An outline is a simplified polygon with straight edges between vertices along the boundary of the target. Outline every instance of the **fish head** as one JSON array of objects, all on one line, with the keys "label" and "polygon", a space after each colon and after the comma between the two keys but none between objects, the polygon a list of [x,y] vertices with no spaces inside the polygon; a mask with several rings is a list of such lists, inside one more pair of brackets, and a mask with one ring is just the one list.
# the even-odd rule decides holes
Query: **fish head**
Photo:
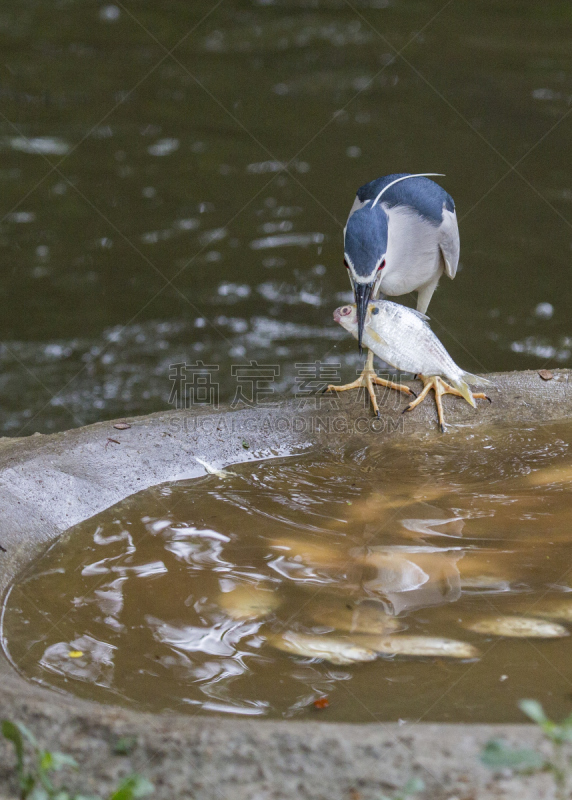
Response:
[{"label": "fish head", "polygon": [[334,312],[333,316],[335,321],[351,333],[357,338],[358,324],[356,304],[352,305],[348,305],[337,308]]},{"label": "fish head", "polygon": [[385,267],[388,238],[388,218],[385,209],[380,205],[367,203],[350,214],[344,233],[344,262],[348,271],[357,306],[358,342],[361,353],[363,331],[369,302],[376,297],[381,283],[382,272]]}]

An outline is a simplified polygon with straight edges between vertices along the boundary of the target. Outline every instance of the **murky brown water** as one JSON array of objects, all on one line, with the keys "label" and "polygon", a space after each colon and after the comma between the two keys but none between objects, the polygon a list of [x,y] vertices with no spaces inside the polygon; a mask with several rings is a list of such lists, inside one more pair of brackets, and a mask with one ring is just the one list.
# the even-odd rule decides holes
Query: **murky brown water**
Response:
[{"label": "murky brown water", "polygon": [[[388,720],[507,721],[520,719],[516,704],[521,697],[534,696],[558,717],[572,710],[572,626],[562,617],[572,620],[572,506],[572,425],[552,425],[465,435],[455,432],[430,442],[403,440],[335,456],[294,457],[238,466],[221,475],[165,486],[138,495],[80,525],[55,544],[17,582],[5,602],[2,638],[10,660],[30,679],[86,697],[149,709],[356,721]],[[363,644],[358,634],[365,615],[398,636],[447,637],[478,648],[469,658],[380,656],[366,663],[334,664],[285,652],[274,646],[286,632],[309,634],[321,645],[333,636]],[[474,623],[501,615],[536,618],[536,624],[565,625],[558,638],[506,638],[470,630]],[[327,695],[329,707],[318,712],[313,702]]]},{"label": "murky brown water", "polygon": [[[295,392],[296,362],[339,361],[343,380],[353,377],[360,362],[355,343],[330,317],[350,289],[342,262],[342,228],[358,185],[395,171],[447,173],[442,183],[456,200],[461,230],[461,269],[454,282],[444,281],[429,307],[435,330],[458,363],[472,372],[571,364],[570,230],[572,185],[569,163],[572,88],[571,13],[570,2],[431,0],[204,0],[124,4],[4,0],[0,13],[3,65],[0,84],[0,302],[0,430],[4,436],[63,429],[92,421],[165,408],[170,395],[169,364],[186,361],[217,365],[221,400],[232,400],[237,387],[231,366],[254,360],[279,367],[275,391]],[[279,170],[292,158],[289,174]]]}]

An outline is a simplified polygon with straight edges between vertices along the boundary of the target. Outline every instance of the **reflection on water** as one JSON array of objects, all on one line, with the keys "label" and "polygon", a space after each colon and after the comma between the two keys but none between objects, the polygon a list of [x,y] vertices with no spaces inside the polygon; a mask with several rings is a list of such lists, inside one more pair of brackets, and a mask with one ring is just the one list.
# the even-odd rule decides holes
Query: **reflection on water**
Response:
[{"label": "reflection on water", "polygon": [[13,587],[5,604],[2,636],[9,658],[30,679],[101,701],[118,701],[149,709],[173,709],[279,717],[308,717],[317,713],[313,702],[327,694],[330,706],[319,719],[359,721],[384,720],[515,721],[517,700],[525,696],[536,696],[550,712],[562,714],[570,705],[569,687],[572,609],[570,424],[465,435],[457,433],[427,444],[406,439],[343,454],[287,458],[235,467],[232,471],[146,491],[79,525],[51,547]]},{"label": "reflection on water", "polygon": [[459,276],[439,289],[429,310],[436,330],[456,361],[473,372],[570,364],[572,347],[567,312],[572,302],[569,275],[571,182],[565,164],[572,118],[567,116],[572,95],[568,5],[531,2],[455,3],[360,0],[353,11],[346,2],[234,0],[157,3],[129,10],[114,4],[39,4],[4,0],[0,22],[5,69],[0,89],[1,274],[0,287],[0,430],[7,435],[61,429],[104,418],[165,408],[169,397],[169,364],[185,361],[220,365],[221,400],[232,400],[236,387],[230,367],[253,359],[281,367],[275,391],[295,391],[296,362],[338,361],[348,381],[360,363],[355,343],[331,321],[332,310],[346,300],[349,286],[342,264],[342,227],[358,186],[382,174],[402,171],[447,173],[443,183],[458,203],[462,246]]}]

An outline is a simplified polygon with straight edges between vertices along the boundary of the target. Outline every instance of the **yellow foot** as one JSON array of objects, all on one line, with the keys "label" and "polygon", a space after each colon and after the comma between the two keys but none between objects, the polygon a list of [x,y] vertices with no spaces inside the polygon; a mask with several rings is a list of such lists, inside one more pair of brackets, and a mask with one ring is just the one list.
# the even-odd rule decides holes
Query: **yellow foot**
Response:
[{"label": "yellow foot", "polygon": [[[435,399],[439,421],[439,425],[441,432],[445,432],[446,428],[443,415],[442,396],[446,394],[463,397],[462,393],[448,384],[441,378],[437,376],[427,376],[419,375],[418,378],[423,381],[424,387],[419,396],[406,407],[403,413],[413,410],[416,407],[425,399],[431,389],[433,389],[435,394]],[[471,393],[472,399],[487,399],[491,404],[491,400],[485,393]]]},{"label": "yellow foot", "polygon": [[400,391],[409,396],[418,396],[409,387],[378,377],[373,370],[368,368],[366,363],[366,367],[358,378],[353,382],[342,386],[336,385],[328,385],[322,392],[334,391],[339,392],[355,389],[366,388],[368,392],[374,412],[377,417],[381,417],[375,393],[374,385],[378,385],[383,386]]}]

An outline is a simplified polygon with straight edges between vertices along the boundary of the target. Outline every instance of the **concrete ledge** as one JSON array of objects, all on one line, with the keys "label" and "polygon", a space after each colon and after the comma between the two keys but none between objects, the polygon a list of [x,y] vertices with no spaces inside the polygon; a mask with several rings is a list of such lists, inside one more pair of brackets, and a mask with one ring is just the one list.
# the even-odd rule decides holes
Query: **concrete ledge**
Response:
[{"label": "concrete ledge", "polygon": [[[86,702],[29,684],[1,657],[0,666],[2,678],[1,717],[25,721],[48,747],[70,751],[83,766],[78,784],[84,793],[108,791],[119,776],[136,769],[155,781],[157,799],[190,798],[197,800],[269,800],[275,798],[369,800],[398,789],[412,774],[424,778],[431,798],[551,798],[548,776],[494,780],[478,763],[478,751],[489,738],[506,735],[512,742],[531,746],[540,738],[532,726],[397,724],[373,723],[362,725],[238,720],[234,718],[144,714],[127,709]],[[132,428],[117,431],[109,421],[56,435],[0,440],[0,543],[7,551],[0,554],[0,588],[5,591],[19,571],[65,530],[133,494],[161,483],[204,475],[201,460],[218,467],[323,448],[334,450],[404,434],[421,441],[438,435],[434,405],[429,402],[405,417],[400,412],[407,402],[397,399],[397,407],[383,408],[384,420],[372,422],[369,412],[346,395],[318,409],[301,409],[295,401],[278,402],[266,408],[193,412],[164,412],[128,421]],[[572,417],[571,372],[559,369],[547,383],[534,372],[493,375],[492,404],[482,403],[476,411],[452,398],[446,404],[447,417],[458,437],[478,426],[523,425]],[[14,797],[8,749],[0,745],[0,790]],[[111,756],[111,748],[117,736],[135,734],[138,743],[130,757]],[[122,442],[109,447],[108,437]]]}]

